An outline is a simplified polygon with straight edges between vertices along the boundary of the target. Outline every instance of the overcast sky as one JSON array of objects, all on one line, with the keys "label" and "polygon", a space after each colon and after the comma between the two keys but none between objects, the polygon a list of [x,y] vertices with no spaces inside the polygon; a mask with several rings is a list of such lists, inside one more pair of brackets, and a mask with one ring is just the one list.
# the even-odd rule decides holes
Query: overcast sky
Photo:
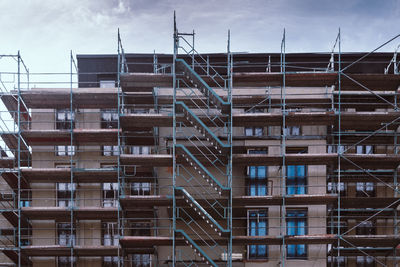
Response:
[{"label": "overcast sky", "polygon": [[[179,30],[185,32],[195,29],[197,49],[201,52],[224,52],[226,48],[227,30],[231,30],[232,50],[238,52],[279,52],[283,29],[286,28],[287,38],[286,47],[288,52],[330,51],[340,26],[342,33],[342,50],[347,51],[369,51],[394,36],[400,33],[400,0],[247,0],[117,0],[0,0],[0,31],[1,37],[0,54],[16,53],[20,49],[24,60],[32,72],[69,72],[69,54],[72,49],[74,54],[117,53],[117,27],[120,29],[125,50],[129,53],[150,53],[154,51],[162,53],[173,53],[173,10],[177,11],[177,21]],[[391,51],[400,43],[399,39],[385,50]]]}]

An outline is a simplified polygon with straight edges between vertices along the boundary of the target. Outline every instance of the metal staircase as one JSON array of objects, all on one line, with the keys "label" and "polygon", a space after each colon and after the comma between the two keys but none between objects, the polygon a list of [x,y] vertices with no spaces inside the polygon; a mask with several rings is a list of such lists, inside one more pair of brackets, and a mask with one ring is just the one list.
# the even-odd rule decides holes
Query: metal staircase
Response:
[{"label": "metal staircase", "polygon": [[[194,33],[179,33],[175,22],[174,37],[174,66],[173,70],[174,98],[173,108],[174,128],[173,134],[174,174],[173,178],[174,196],[173,225],[174,231],[173,266],[197,266],[203,264],[211,266],[231,266],[232,242],[232,149],[231,86],[231,60],[228,41],[227,66],[223,71],[218,71],[194,49]],[[184,97],[185,101],[177,101],[177,96]],[[192,42],[187,41],[187,37],[192,38]]]}]

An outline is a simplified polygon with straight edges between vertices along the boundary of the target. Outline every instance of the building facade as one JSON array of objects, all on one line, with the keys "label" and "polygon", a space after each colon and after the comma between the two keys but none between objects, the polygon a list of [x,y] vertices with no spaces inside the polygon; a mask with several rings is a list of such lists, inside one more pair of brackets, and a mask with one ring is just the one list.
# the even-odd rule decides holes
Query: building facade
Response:
[{"label": "building facade", "polygon": [[397,246],[400,242],[398,231],[398,168],[400,161],[398,153],[398,104],[400,77],[397,73],[383,71],[393,57],[392,53],[374,53],[363,59],[366,53],[338,54],[233,54],[229,52],[222,54],[149,54],[77,55],[78,88],[72,82],[70,88],[31,88],[3,93],[2,100],[19,128],[18,132],[3,131],[2,135],[5,145],[2,158],[2,265],[28,266],[195,266],[398,266]]}]

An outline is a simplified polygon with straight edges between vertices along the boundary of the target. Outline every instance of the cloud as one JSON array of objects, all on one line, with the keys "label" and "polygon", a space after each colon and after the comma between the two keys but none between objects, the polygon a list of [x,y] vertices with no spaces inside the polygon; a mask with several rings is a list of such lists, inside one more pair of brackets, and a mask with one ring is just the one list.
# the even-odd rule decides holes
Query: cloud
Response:
[{"label": "cloud", "polygon": [[[342,47],[344,51],[367,51],[372,49],[397,34],[395,30],[400,21],[400,1],[346,0],[333,1],[329,0],[255,0],[251,1],[233,0],[205,0],[201,1],[187,0],[83,0],[79,1],[61,0],[16,0],[0,2],[0,18],[2,42],[2,53],[15,53],[20,49],[29,67],[34,71],[69,71],[69,53],[71,49],[76,53],[115,53],[117,48],[116,32],[120,28],[126,52],[134,53],[155,51],[165,53],[172,53],[173,11],[176,9],[179,31],[196,31],[196,47],[201,52],[224,52],[226,48],[227,30],[231,29],[232,50],[254,52],[279,52],[283,29],[287,30],[287,52],[330,51],[340,26],[342,31]],[[387,51],[392,51],[398,43],[387,47]]]}]

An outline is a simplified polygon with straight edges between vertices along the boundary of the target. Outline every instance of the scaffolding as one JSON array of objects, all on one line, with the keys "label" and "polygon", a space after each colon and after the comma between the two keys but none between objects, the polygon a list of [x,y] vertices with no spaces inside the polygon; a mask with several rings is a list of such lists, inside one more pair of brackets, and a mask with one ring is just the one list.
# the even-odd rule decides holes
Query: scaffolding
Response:
[{"label": "scaffolding", "polygon": [[20,55],[0,55],[0,63],[6,59],[16,65],[16,71],[0,70],[1,99],[4,105],[0,115],[1,221],[1,266],[61,265],[150,266],[243,266],[250,262],[288,267],[299,259],[304,265],[317,266],[398,266],[399,260],[399,139],[399,75],[398,46],[393,47],[393,53],[379,53],[381,49],[390,49],[398,40],[399,34],[368,53],[343,53],[340,29],[329,54],[291,54],[286,52],[286,31],[282,32],[281,53],[263,54],[231,53],[229,31],[226,52],[218,54],[202,54],[195,49],[195,32],[179,32],[174,16],[173,54],[126,54],[118,30],[117,55],[103,58],[106,70],[96,68],[92,61],[88,72],[83,57],[76,61],[71,50],[69,73],[31,73]]}]

